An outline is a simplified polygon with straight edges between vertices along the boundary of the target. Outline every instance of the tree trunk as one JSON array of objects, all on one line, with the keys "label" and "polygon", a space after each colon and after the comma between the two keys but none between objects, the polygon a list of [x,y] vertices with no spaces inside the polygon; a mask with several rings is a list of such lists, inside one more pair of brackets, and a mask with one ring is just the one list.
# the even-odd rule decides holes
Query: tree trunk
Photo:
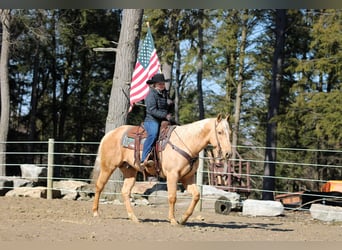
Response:
[{"label": "tree trunk", "polygon": [[[124,9],[122,16],[122,24],[120,33],[119,42],[117,49],[114,73],[108,112],[105,129],[106,133],[122,125],[126,124],[129,105],[129,89],[132,76],[137,57],[142,20],[143,13],[143,9]],[[121,192],[123,176],[121,172],[118,168],[111,177],[111,181],[105,187],[115,193],[114,198],[119,198]]]},{"label": "tree trunk", "polygon": [[8,70],[9,47],[10,41],[10,35],[9,31],[10,21],[10,11],[11,10],[7,9],[0,10],[0,14],[2,26],[2,41],[1,45],[0,68],[0,80],[1,106],[0,129],[0,176],[6,176],[6,143],[8,134],[9,124],[10,99],[9,91]]},{"label": "tree trunk", "polygon": [[236,159],[236,150],[238,143],[239,126],[241,109],[242,95],[242,87],[244,78],[243,77],[244,68],[245,52],[247,36],[247,30],[248,12],[249,11],[245,10],[241,14],[243,21],[243,25],[241,35],[241,41],[239,51],[240,49],[239,59],[238,78],[238,82],[236,96],[235,104],[234,119],[234,127],[232,141],[233,150],[232,155],[232,159]]},{"label": "tree trunk", "polygon": [[[39,78],[39,51],[40,49],[39,42],[37,39],[36,44],[37,42],[36,47],[34,53],[33,72],[32,87],[31,96],[29,122],[29,141],[35,141],[37,138],[37,130],[36,126],[37,116],[38,98]],[[28,144],[28,152],[33,152],[36,145],[32,144]],[[29,156],[31,162],[34,162],[34,156],[33,154]]]},{"label": "tree trunk", "polygon": [[[175,59],[175,53],[177,49],[178,45],[178,37],[177,39],[178,31],[178,25],[177,18],[179,17],[181,10],[179,9],[172,9],[169,13],[170,19],[169,17],[167,25],[168,29],[168,30],[167,34],[169,43],[168,51],[164,52],[167,56],[164,58],[162,66],[162,72],[164,75],[166,79],[171,79],[172,75],[172,69],[173,63]],[[172,87],[172,81],[165,83],[165,87],[166,89],[169,93],[169,97],[171,97],[170,94]]]},{"label": "tree trunk", "polygon": [[127,114],[129,107],[129,89],[132,76],[137,57],[141,27],[143,11],[142,9],[123,9],[123,15],[122,24],[116,56],[115,68],[112,87],[106,124],[106,133],[119,126],[126,124],[127,120]]},{"label": "tree trunk", "polygon": [[199,38],[198,45],[198,52],[197,57],[198,55],[197,62],[197,83],[198,95],[199,115],[199,119],[204,119],[205,117],[204,109],[203,96],[202,84],[203,72],[203,49],[204,45],[203,38],[203,29],[202,25],[203,21],[203,17],[204,13],[203,14],[203,9],[200,9],[198,13],[198,40]]},{"label": "tree trunk", "polygon": [[277,135],[277,124],[275,121],[271,120],[278,115],[280,101],[281,91],[281,83],[282,77],[284,56],[285,40],[286,18],[286,9],[276,9],[276,41],[273,59],[272,72],[272,79],[267,120],[266,143],[263,186],[262,200],[274,200],[275,182],[274,178],[276,165],[275,166],[276,157]]},{"label": "tree trunk", "polygon": [[178,124],[179,122],[179,111],[180,93],[180,89],[182,80],[181,73],[181,56],[180,43],[177,43],[176,52],[176,61],[175,65],[176,71],[175,82],[174,91],[175,89],[174,100],[174,112],[175,120]]}]

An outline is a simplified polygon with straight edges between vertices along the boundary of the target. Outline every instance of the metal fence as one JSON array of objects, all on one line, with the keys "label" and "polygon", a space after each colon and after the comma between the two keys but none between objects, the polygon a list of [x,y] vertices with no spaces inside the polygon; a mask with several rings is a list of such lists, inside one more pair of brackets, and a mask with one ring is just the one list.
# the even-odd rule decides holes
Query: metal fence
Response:
[{"label": "metal fence", "polygon": [[[34,164],[48,169],[47,180],[48,191],[52,189],[52,181],[67,180],[78,180],[91,183],[91,174],[95,160],[99,143],[97,142],[75,142],[55,141],[51,139],[48,141],[20,141],[0,142],[1,143],[6,143],[6,165],[1,167],[5,167],[7,176],[20,176],[20,164]],[[318,150],[306,149],[276,148],[278,155],[283,155],[281,158],[284,159],[284,155],[291,153],[303,155],[303,161],[291,162],[293,161],[279,161],[275,162],[277,171],[275,176],[276,188],[274,195],[282,201],[308,191],[320,191],[320,188],[328,181],[333,179],[342,180],[342,151],[334,150]],[[239,157],[232,159],[223,167],[217,167],[210,164],[211,157],[206,156],[205,151],[200,155],[200,168],[197,173],[197,183],[200,187],[203,185],[211,185],[223,190],[236,192],[246,197],[260,199],[263,192],[262,186],[264,175],[264,153],[265,147],[242,146],[237,147],[237,151],[242,152],[243,158],[238,154]],[[329,156],[324,164],[317,160],[322,153]]]}]

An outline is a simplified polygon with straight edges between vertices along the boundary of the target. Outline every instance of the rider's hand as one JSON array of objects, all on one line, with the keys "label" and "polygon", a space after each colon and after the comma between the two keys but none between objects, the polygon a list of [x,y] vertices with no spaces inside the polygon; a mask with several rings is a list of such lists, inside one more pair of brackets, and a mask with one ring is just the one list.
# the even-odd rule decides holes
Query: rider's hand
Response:
[{"label": "rider's hand", "polygon": [[173,100],[169,99],[167,99],[167,104],[169,105],[173,105],[174,104]]}]

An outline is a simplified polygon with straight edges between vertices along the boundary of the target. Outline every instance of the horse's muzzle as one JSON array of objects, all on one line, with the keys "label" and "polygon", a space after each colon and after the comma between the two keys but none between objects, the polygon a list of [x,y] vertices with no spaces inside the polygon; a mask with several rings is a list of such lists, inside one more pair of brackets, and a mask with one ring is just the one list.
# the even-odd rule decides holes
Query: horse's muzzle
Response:
[{"label": "horse's muzzle", "polygon": [[232,156],[232,153],[231,152],[227,152],[225,155],[224,159],[227,160]]},{"label": "horse's muzzle", "polygon": [[223,167],[225,162],[228,161],[231,155],[231,153],[227,153],[223,156],[225,157],[216,157],[215,160],[215,165],[218,167]]}]

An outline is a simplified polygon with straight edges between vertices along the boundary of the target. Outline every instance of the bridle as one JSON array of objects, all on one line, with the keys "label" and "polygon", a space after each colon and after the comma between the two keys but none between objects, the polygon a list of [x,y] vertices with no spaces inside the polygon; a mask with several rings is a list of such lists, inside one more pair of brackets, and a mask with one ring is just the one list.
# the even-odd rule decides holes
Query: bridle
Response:
[{"label": "bridle", "polygon": [[218,123],[219,122],[215,121],[215,136],[217,141],[218,153],[217,158],[223,159],[222,158],[222,148],[219,140],[218,137],[217,129]]},{"label": "bridle", "polygon": [[216,119],[215,124],[215,135],[217,143],[217,148],[218,148],[217,150],[218,154],[216,158],[221,159],[223,159],[224,158],[222,154],[222,147],[218,138],[217,125],[218,127],[219,121],[218,123]]}]

